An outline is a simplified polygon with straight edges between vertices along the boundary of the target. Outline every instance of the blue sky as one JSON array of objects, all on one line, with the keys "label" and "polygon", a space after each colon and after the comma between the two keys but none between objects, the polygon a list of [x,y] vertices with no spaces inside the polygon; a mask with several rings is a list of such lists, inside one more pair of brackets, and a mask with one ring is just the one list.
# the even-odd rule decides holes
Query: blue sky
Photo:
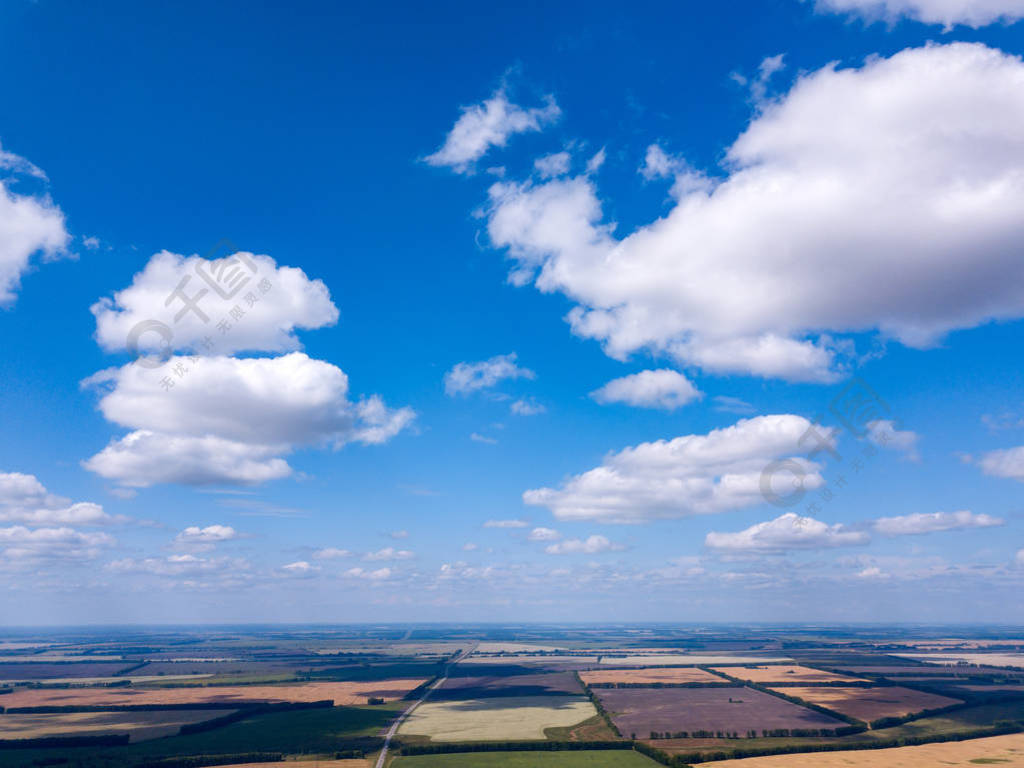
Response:
[{"label": "blue sky", "polygon": [[[558,5],[376,4],[105,4],[102,13],[75,3],[13,1],[0,7],[3,94],[0,229],[0,426],[0,613],[8,624],[158,621],[645,620],[1022,621],[1024,406],[1019,358],[1024,304],[1020,212],[1024,197],[1023,5],[1016,0],[850,0]],[[173,359],[156,369],[133,364],[126,331],[154,316],[174,328]],[[761,484],[773,461],[795,461],[807,488],[790,506],[766,503]],[[185,276],[187,293],[205,289],[210,324],[163,302]],[[851,388],[875,399],[850,432],[830,408]],[[195,270],[238,269],[247,286],[227,302]],[[834,454],[800,441],[817,418]],[[766,475],[781,493],[792,474]]]}]

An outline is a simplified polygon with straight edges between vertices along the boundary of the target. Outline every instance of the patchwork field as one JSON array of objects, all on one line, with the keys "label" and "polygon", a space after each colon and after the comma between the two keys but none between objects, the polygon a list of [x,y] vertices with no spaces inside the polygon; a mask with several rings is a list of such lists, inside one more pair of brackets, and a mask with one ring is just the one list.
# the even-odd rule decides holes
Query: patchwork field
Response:
[{"label": "patchwork field", "polygon": [[116,662],[42,663],[0,663],[0,680],[44,680],[54,678],[70,678],[108,677],[133,665],[131,662],[117,661]]},{"label": "patchwork field", "polygon": [[441,688],[435,690],[431,695],[431,700],[485,698],[519,696],[548,696],[583,695],[583,690],[572,672],[554,672],[550,673],[494,676],[450,677]]},{"label": "patchwork field", "polygon": [[868,688],[822,687],[788,687],[779,689],[782,693],[800,698],[866,722],[885,717],[898,717],[930,709],[936,709],[962,703],[961,700],[896,686]]},{"label": "patchwork field", "polygon": [[716,687],[712,688],[655,688],[593,689],[595,693],[623,735],[629,737],[635,733],[638,738],[647,738],[651,732],[739,731],[808,728],[833,728],[845,725],[841,721],[753,689],[740,687]]},{"label": "patchwork field", "polygon": [[581,672],[580,676],[587,685],[610,683],[642,684],[717,683],[728,682],[724,679],[697,667],[666,667],[663,668],[605,669]]},{"label": "patchwork field", "polygon": [[793,661],[788,657],[771,657],[716,655],[688,654],[650,654],[648,655],[602,655],[600,661],[601,665],[630,666],[703,665],[746,664],[758,664]]},{"label": "patchwork field", "polygon": [[656,768],[659,764],[634,750],[594,750],[590,751],[551,751],[493,752],[431,755],[400,757],[392,764],[392,768]]},{"label": "patchwork field", "polygon": [[961,662],[980,666],[1011,667],[1024,668],[1024,653],[931,653],[927,654],[917,653],[910,653],[906,654],[892,654],[899,657],[916,660],[928,664],[955,665]]},{"label": "patchwork field", "polygon": [[400,698],[409,691],[423,683],[422,679],[399,680],[356,682],[317,682],[288,685],[258,685],[191,687],[150,689],[114,688],[23,689],[4,695],[0,705],[6,708],[52,706],[110,706],[158,704],[183,705],[213,703],[305,702],[332,700],[338,705],[366,704],[368,697],[380,697],[390,701]]},{"label": "patchwork field", "polygon": [[200,722],[228,714],[235,710],[174,710],[170,711],[62,713],[56,714],[0,714],[0,740],[27,739],[61,735],[92,736],[129,733],[131,743],[176,734],[183,724]]},{"label": "patchwork field", "polygon": [[510,697],[454,700],[429,700],[416,708],[399,729],[399,735],[428,737],[433,741],[480,741],[545,739],[545,728],[571,727],[597,715],[596,710],[589,700],[580,696],[549,696]]},{"label": "patchwork field", "polygon": [[859,682],[863,679],[801,666],[773,665],[771,666],[722,667],[715,669],[733,677],[757,683],[799,682],[815,683],[820,682]]},{"label": "patchwork field", "polygon": [[700,764],[694,768],[932,768],[936,766],[961,766],[968,768],[979,765],[998,765],[1007,768],[1024,768],[1024,734],[1013,734],[972,740],[873,750],[824,752],[805,754],[779,755],[720,761]]}]

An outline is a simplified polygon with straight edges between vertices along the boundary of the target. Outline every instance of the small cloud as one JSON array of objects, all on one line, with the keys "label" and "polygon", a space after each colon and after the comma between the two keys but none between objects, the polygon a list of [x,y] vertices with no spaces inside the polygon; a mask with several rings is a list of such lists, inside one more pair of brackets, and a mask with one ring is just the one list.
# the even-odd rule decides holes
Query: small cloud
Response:
[{"label": "small cloud", "polygon": [[283,575],[302,578],[316,575],[320,570],[319,566],[313,565],[305,561],[298,561],[283,566],[279,569]]},{"label": "small cloud", "polygon": [[204,550],[212,549],[216,544],[233,540],[239,537],[238,533],[231,526],[219,525],[211,525],[204,528],[197,526],[189,526],[176,536],[174,543],[177,547]]},{"label": "small cloud", "polygon": [[942,531],[1002,526],[1005,522],[1001,519],[984,514],[976,514],[968,510],[952,512],[918,513],[902,516],[880,518],[874,522],[874,528],[877,532],[888,536],[915,535]]},{"label": "small cloud", "polygon": [[593,399],[601,404],[624,403],[635,407],[652,408],[672,411],[703,396],[686,377],[676,371],[668,369],[646,370],[610,381],[599,389],[590,394]]},{"label": "small cloud", "polygon": [[756,409],[753,405],[739,398],[721,395],[713,397],[714,405],[714,409],[719,412],[743,415],[753,413]]},{"label": "small cloud", "polygon": [[881,580],[888,579],[889,575],[885,573],[877,566],[869,566],[857,573],[857,577],[861,579],[874,580]]},{"label": "small cloud", "polygon": [[332,547],[328,547],[317,550],[313,555],[314,559],[322,560],[346,558],[351,556],[353,554],[349,551],[350,550]]},{"label": "small cloud", "polygon": [[444,379],[445,392],[449,396],[464,396],[477,391],[493,387],[503,380],[523,378],[534,379],[537,375],[532,371],[517,364],[517,354],[513,353],[495,356],[487,360],[476,362],[460,362],[445,374]]},{"label": "small cloud", "polygon": [[893,420],[875,420],[867,423],[867,439],[877,446],[901,451],[905,453],[908,459],[915,462],[921,460],[916,448],[919,437],[915,432],[907,430],[901,431],[896,429]]},{"label": "small cloud", "polygon": [[622,545],[612,542],[602,535],[592,535],[585,539],[570,539],[550,545],[545,548],[546,553],[552,555],[575,554],[596,554],[624,549]]},{"label": "small cloud", "polygon": [[568,172],[570,164],[570,156],[568,152],[564,151],[537,158],[534,163],[534,166],[541,178],[550,178],[566,174]]},{"label": "small cloud", "polygon": [[498,443],[497,439],[479,434],[479,433],[474,432],[470,434],[470,439],[473,441],[482,443],[487,444],[494,445]]},{"label": "small cloud", "polygon": [[598,171],[603,165],[606,159],[606,153],[603,147],[586,163],[586,174],[589,175]]},{"label": "small cloud", "polygon": [[432,166],[446,166],[458,173],[469,174],[473,172],[475,162],[481,158],[493,147],[504,147],[511,136],[515,134],[540,131],[544,126],[557,120],[562,113],[552,96],[545,96],[543,106],[526,109],[510,102],[503,87],[482,103],[465,108],[447,136],[443,145],[434,153],[423,159]]},{"label": "small cloud", "polygon": [[363,560],[370,561],[395,560],[405,560],[414,558],[415,554],[411,551],[407,550],[397,550],[392,547],[387,547],[382,549],[364,554]]},{"label": "small cloud", "polygon": [[866,532],[849,530],[841,524],[830,525],[809,517],[802,517],[794,513],[786,513],[772,520],[756,524],[739,532],[726,533],[713,531],[708,533],[704,545],[710,549],[727,552],[776,553],[800,549],[816,549],[865,544],[871,539]]},{"label": "small cloud", "polygon": [[532,541],[555,541],[561,538],[561,534],[557,531],[553,529],[544,527],[537,527],[532,530],[528,536],[528,539]]},{"label": "small cloud", "polygon": [[92,236],[88,236],[83,239],[82,242],[85,247],[90,250],[95,250],[99,248],[101,244],[100,240],[96,237]]},{"label": "small cloud", "polygon": [[389,579],[392,573],[391,569],[386,567],[370,571],[364,569],[360,567],[355,567],[346,571],[344,575],[350,578],[356,578],[374,581],[379,581]]},{"label": "small cloud", "polygon": [[463,545],[462,549],[467,552],[471,551],[475,551],[479,548],[477,544],[472,542],[468,542]]},{"label": "small cloud", "polygon": [[500,528],[504,529],[523,528],[529,526],[529,522],[521,519],[507,519],[503,520],[488,520],[483,524],[485,528]]},{"label": "small cloud", "polygon": [[546,412],[546,407],[538,403],[531,398],[522,398],[515,401],[510,405],[510,409],[513,414],[527,416],[540,414]]},{"label": "small cloud", "polygon": [[[986,475],[1012,479],[1024,482],[1024,445],[1013,448],[989,451],[976,460],[982,470]],[[966,462],[972,461],[971,457],[965,457]]]},{"label": "small cloud", "polygon": [[407,530],[400,530],[392,531],[389,535],[392,539],[396,540],[400,540],[408,538],[409,534]]}]

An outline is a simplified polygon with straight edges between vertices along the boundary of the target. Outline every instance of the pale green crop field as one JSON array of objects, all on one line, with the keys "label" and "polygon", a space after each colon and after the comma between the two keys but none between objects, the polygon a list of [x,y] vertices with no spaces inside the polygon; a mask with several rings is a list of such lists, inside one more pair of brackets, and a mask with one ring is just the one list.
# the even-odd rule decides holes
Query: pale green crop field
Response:
[{"label": "pale green crop field", "polygon": [[588,699],[578,696],[532,696],[426,702],[417,707],[399,729],[399,735],[426,736],[435,741],[543,740],[545,728],[573,726],[596,715],[596,710]]}]

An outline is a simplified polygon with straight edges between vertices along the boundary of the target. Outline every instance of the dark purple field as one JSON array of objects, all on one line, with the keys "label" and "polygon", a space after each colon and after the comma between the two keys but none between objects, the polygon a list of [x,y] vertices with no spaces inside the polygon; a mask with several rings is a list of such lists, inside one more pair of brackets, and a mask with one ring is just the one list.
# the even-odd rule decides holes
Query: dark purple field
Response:
[{"label": "dark purple field", "polygon": [[748,730],[810,728],[833,728],[843,726],[843,722],[750,688],[661,688],[593,689],[624,736],[629,737],[635,733],[638,738],[647,738],[651,732],[737,731],[742,735]]},{"label": "dark purple field", "polygon": [[494,676],[450,677],[443,686],[432,694],[432,700],[472,699],[517,696],[532,696],[577,694],[582,695],[583,691],[579,683],[571,672],[554,672],[548,673]]},{"label": "dark purple field", "polygon": [[38,680],[45,679],[106,677],[134,665],[132,661],[100,662],[84,662],[30,662],[0,663],[0,680]]}]

